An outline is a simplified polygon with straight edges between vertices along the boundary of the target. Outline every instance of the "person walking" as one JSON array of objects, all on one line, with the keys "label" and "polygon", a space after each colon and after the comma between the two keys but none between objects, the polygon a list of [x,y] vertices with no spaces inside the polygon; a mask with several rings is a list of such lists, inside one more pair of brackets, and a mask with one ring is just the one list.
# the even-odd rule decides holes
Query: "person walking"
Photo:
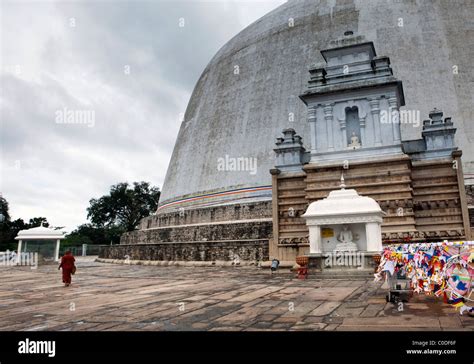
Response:
[{"label": "person walking", "polygon": [[71,283],[71,279],[72,279],[71,275],[75,273],[76,268],[74,263],[75,259],[70,250],[66,251],[64,256],[61,258],[61,262],[58,268],[58,270],[62,268],[62,276],[63,282],[67,288]]}]

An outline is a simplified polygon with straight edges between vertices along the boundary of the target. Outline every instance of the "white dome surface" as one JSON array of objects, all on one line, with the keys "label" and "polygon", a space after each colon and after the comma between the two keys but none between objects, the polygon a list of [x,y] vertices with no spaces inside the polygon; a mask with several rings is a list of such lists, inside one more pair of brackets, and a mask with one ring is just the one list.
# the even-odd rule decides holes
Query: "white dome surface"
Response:
[{"label": "white dome surface", "polygon": [[[474,1],[467,1],[455,6],[450,0],[417,1],[357,0],[296,0],[287,2],[247,27],[219,50],[204,70],[195,87],[187,108],[167,171],[160,200],[160,211],[179,208],[188,204],[196,205],[210,201],[219,204],[248,197],[271,201],[271,177],[269,170],[275,166],[274,144],[284,128],[292,127],[301,136],[307,150],[309,139],[309,126],[306,107],[298,98],[307,88],[310,65],[324,61],[320,53],[348,31],[374,43],[377,55],[390,57],[394,76],[403,83],[406,105],[404,110],[419,111],[422,121],[434,107],[444,110],[445,117],[451,117],[457,130],[455,143],[463,152],[464,174],[474,173],[474,128],[472,106],[474,83],[472,68],[474,31],[472,25]],[[257,162],[255,170],[220,170],[217,161],[228,158],[248,158]],[[422,125],[401,124],[403,141],[421,138]],[[289,123],[289,113],[294,114],[294,120]],[[403,18],[403,27],[399,26],[399,18]],[[289,19],[293,19],[294,26],[289,27]],[[459,74],[453,73],[453,66],[457,67]],[[240,69],[238,74],[234,73],[236,66]]]},{"label": "white dome surface", "polygon": [[307,211],[301,216],[306,217],[333,216],[335,215],[339,216],[361,214],[381,214],[383,213],[378,203],[373,199],[369,197],[359,195],[356,190],[352,189],[345,190],[345,189],[330,191],[327,198],[313,202],[309,205]]}]

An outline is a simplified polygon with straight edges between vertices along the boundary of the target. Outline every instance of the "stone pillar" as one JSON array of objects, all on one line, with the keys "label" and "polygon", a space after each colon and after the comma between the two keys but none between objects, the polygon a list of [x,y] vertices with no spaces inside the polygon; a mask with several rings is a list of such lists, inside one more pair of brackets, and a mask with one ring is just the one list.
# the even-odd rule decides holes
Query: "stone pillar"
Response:
[{"label": "stone pillar", "polygon": [[363,148],[366,144],[365,130],[366,122],[366,116],[362,116],[364,117],[359,117],[360,127],[361,136],[361,140],[360,143]]},{"label": "stone pillar", "polygon": [[331,104],[326,104],[324,107],[324,116],[326,123],[327,129],[328,147],[328,151],[333,151],[334,149],[334,145],[333,124],[333,105]]},{"label": "stone pillar", "polygon": [[[400,124],[400,116],[398,106],[398,102],[396,97],[390,97],[388,100],[390,114],[391,116],[392,127],[393,133],[393,141],[396,143],[400,143],[401,139]],[[396,119],[393,118],[393,111],[396,111],[396,115],[397,115]]]},{"label": "stone pillar", "polygon": [[279,193],[278,186],[278,175],[280,174],[280,170],[276,169],[271,169],[270,172],[272,176],[272,205],[273,237],[270,241],[269,252],[269,259],[279,256],[278,252],[279,232],[279,217],[278,194]]},{"label": "stone pillar", "polygon": [[21,256],[22,244],[22,240],[19,240],[18,242],[17,259],[17,264],[20,264]]},{"label": "stone pillar", "polygon": [[59,255],[60,243],[60,239],[57,239],[56,243],[55,254],[55,260],[56,262],[59,261]]},{"label": "stone pillar", "polygon": [[366,250],[369,252],[380,252],[382,249],[381,225],[381,224],[377,222],[369,222],[367,223],[366,224],[366,237],[367,245]]},{"label": "stone pillar", "polygon": [[380,114],[379,101],[379,99],[372,99],[369,101],[374,127],[374,134],[375,146],[382,146],[381,137]]},{"label": "stone pillar", "polygon": [[309,228],[310,251],[310,254],[320,254],[322,253],[321,240],[321,229],[320,225],[310,225]]},{"label": "stone pillar", "polygon": [[308,108],[308,121],[310,125],[311,143],[311,153],[316,153],[317,149],[316,134],[316,128],[317,114],[316,116],[317,110],[317,106],[312,106]]},{"label": "stone pillar", "polygon": [[347,138],[346,121],[345,117],[341,119],[339,119],[340,128],[342,137],[342,148],[345,149],[348,145]]}]

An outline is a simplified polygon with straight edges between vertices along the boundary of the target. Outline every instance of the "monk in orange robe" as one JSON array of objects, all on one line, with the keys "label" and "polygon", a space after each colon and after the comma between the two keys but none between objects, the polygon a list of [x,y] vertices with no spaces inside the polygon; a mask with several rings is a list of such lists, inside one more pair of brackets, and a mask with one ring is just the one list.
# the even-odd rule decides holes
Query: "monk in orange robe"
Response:
[{"label": "monk in orange robe", "polygon": [[62,268],[62,274],[63,282],[67,288],[71,283],[71,276],[73,273],[73,268],[75,271],[75,259],[71,252],[72,251],[66,251],[64,256],[62,257],[61,262],[58,268],[58,270]]}]

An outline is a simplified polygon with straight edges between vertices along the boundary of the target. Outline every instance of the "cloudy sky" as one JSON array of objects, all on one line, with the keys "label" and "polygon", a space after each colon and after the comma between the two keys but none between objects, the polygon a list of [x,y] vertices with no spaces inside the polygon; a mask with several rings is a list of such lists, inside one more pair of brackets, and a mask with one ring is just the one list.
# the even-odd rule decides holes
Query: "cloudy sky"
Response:
[{"label": "cloudy sky", "polygon": [[53,226],[66,226],[68,231],[87,221],[86,212],[90,199],[107,193],[111,185],[119,182],[148,181],[161,188],[182,117],[194,86],[205,66],[222,45],[249,24],[284,2],[284,0],[254,1],[85,1],[0,1],[1,11],[0,28],[1,52],[0,135],[1,139],[0,172],[0,191],[10,204],[10,214],[13,219],[46,216]]}]

